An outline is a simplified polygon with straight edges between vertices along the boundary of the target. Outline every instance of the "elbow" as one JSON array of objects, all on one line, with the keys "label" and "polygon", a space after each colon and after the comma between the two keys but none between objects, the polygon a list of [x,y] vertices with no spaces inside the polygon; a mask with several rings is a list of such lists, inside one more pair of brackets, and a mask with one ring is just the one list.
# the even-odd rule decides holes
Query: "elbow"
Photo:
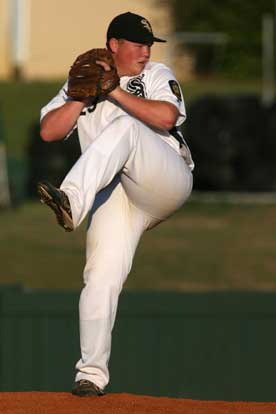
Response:
[{"label": "elbow", "polygon": [[175,120],[174,122],[170,121],[166,121],[164,124],[164,129],[168,131],[170,131],[175,125]]},{"label": "elbow", "polygon": [[170,117],[166,118],[165,120],[165,117],[162,121],[162,129],[169,131],[170,130],[175,126],[176,121],[175,117]]},{"label": "elbow", "polygon": [[41,126],[40,131],[40,135],[41,139],[45,142],[51,142],[56,140],[56,138],[50,133],[52,132],[48,130],[50,129],[43,127],[45,126]]},{"label": "elbow", "polygon": [[168,110],[164,113],[161,121],[163,129],[169,131],[175,126],[179,113],[177,109],[171,105],[166,109]]},{"label": "elbow", "polygon": [[48,142],[50,141],[50,137],[48,132],[46,128],[42,127],[40,129],[40,136],[43,141]]}]

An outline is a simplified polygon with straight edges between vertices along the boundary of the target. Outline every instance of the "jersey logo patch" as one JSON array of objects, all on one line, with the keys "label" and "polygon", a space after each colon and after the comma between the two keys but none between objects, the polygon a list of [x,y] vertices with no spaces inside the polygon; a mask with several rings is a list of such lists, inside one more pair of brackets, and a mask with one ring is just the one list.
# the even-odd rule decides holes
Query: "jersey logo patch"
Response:
[{"label": "jersey logo patch", "polygon": [[144,74],[137,77],[133,78],[128,82],[127,86],[127,90],[133,95],[145,98],[146,94],[145,89],[145,85],[143,81]]},{"label": "jersey logo patch", "polygon": [[171,89],[173,94],[177,97],[178,101],[182,101],[182,98],[180,88],[178,84],[175,80],[170,80],[169,83],[169,85]]}]

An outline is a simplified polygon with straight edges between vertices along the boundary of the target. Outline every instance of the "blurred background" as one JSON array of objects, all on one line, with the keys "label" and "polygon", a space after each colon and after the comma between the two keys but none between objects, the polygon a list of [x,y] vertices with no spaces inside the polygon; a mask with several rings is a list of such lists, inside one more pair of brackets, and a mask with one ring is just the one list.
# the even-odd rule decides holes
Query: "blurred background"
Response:
[{"label": "blurred background", "polygon": [[36,183],[45,178],[58,185],[80,154],[77,133],[65,142],[43,143],[39,136],[40,110],[64,84],[70,66],[76,55],[93,47],[104,47],[106,29],[113,16],[128,10],[147,17],[152,24],[154,32],[168,40],[166,44],[154,44],[151,59],[164,62],[173,68],[182,87],[189,116],[183,126],[183,133],[191,149],[196,166],[194,173],[194,193],[185,207],[168,222],[148,234],[139,248],[132,274],[126,287],[183,289],[188,288],[241,288],[272,289],[275,285],[274,211],[276,179],[275,149],[276,117],[274,72],[275,14],[275,2],[271,0],[241,1],[225,0],[218,5],[212,0],[188,1],[142,0],[138,2],[123,0],[110,2],[90,0],[83,0],[81,9],[74,1],[36,0],[0,0],[0,187],[1,250],[4,257],[0,281],[23,283],[27,287],[72,289],[81,287],[85,225],[73,235],[62,234],[55,225],[54,218],[37,202]]},{"label": "blurred background", "polygon": [[[11,291],[7,301],[0,293],[0,302],[13,316],[30,312],[47,303],[43,317],[48,314],[52,296],[35,296],[55,291],[55,295],[73,295],[75,306],[71,312],[76,312],[78,294],[82,284],[82,271],[85,261],[85,222],[74,234],[63,233],[56,225],[55,220],[39,202],[36,195],[36,183],[44,178],[58,185],[80,154],[77,133],[65,142],[44,144],[39,136],[40,109],[54,96],[64,83],[70,66],[77,55],[93,47],[104,47],[106,28],[113,17],[128,10],[148,18],[156,35],[168,40],[166,44],[155,44],[152,49],[152,60],[162,61],[172,67],[182,87],[187,109],[187,120],[183,126],[183,133],[191,149],[195,164],[193,194],[184,207],[169,220],[145,235],[138,249],[131,274],[124,288],[130,294],[142,292],[172,294],[197,295],[198,308],[186,306],[188,314],[208,313],[213,308],[216,322],[221,315],[218,336],[210,338],[210,346],[197,362],[199,368],[209,361],[210,365],[204,374],[190,365],[190,376],[172,395],[183,395],[193,381],[198,386],[199,376],[203,387],[186,395],[208,398],[251,398],[253,388],[256,398],[272,398],[270,393],[256,394],[260,384],[256,382],[251,390],[247,379],[247,389],[240,392],[241,382],[236,383],[232,394],[226,391],[233,383],[231,374],[227,383],[213,381],[213,390],[208,394],[205,388],[208,372],[216,366],[220,379],[222,363],[209,355],[218,348],[224,329],[231,333],[223,341],[231,347],[227,368],[230,372],[237,354],[248,350],[249,334],[232,355],[233,343],[239,343],[238,333],[248,328],[248,320],[233,333],[225,321],[234,309],[248,316],[257,308],[274,322],[276,312],[273,298],[268,300],[266,295],[274,294],[276,286],[276,220],[275,216],[276,164],[275,38],[276,4],[275,0],[185,0],[122,0],[112,1],[82,0],[81,5],[72,0],[0,0],[0,248],[1,261],[0,284]],[[130,390],[166,394],[170,383],[175,387],[175,383],[167,365],[167,382],[156,389],[154,374],[149,388],[133,386]],[[191,324],[190,339],[196,332],[199,352],[201,341],[209,342],[206,321],[201,321],[197,331]],[[17,386],[8,376],[11,361],[7,358],[4,389],[22,389],[24,370]],[[249,340],[258,347],[253,351],[264,353],[268,341],[272,350],[276,340],[269,337],[261,345],[254,336]],[[54,386],[49,372],[50,387],[46,380],[37,387],[49,389],[62,389],[58,377]],[[32,324],[22,328],[16,327],[10,333],[13,342],[20,330],[33,332]],[[169,296],[161,306],[162,310],[173,307],[174,297]],[[276,365],[269,358],[264,366],[270,366],[272,376]],[[240,306],[249,299],[251,311]],[[8,318],[1,328],[5,333],[9,325]],[[59,299],[53,299],[54,306],[59,309]],[[267,325],[268,333],[274,331],[273,325]],[[171,358],[176,354],[172,340]],[[119,378],[114,389],[121,390]],[[191,340],[191,352],[195,347],[195,340]],[[21,301],[19,291],[27,296]],[[61,299],[66,309],[67,299]],[[248,359],[246,373],[252,361]],[[264,371],[258,371],[260,381]],[[236,377],[238,372],[233,369],[232,375]],[[254,307],[256,296],[260,302]],[[148,334],[153,329],[149,323]],[[30,348],[26,341],[24,350]],[[168,351],[168,338],[165,342]]]}]

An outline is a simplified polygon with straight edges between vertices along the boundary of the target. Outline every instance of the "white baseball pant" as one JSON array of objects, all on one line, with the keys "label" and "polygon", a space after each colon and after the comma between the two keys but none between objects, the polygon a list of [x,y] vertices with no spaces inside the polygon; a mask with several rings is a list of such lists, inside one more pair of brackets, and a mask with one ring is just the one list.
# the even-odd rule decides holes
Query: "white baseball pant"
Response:
[{"label": "white baseball pant", "polygon": [[192,174],[184,159],[152,130],[144,124],[128,115],[122,115],[109,124],[84,152],[65,178],[61,186],[70,199],[74,226],[77,227],[88,214],[86,263],[84,271],[84,287],[81,293],[79,306],[81,358],[76,365],[77,372],[75,380],[88,379],[103,389],[109,381],[108,363],[111,350],[111,333],[115,320],[119,294],[130,271],[134,254],[140,238],[144,231],[153,227],[176,211],[190,195],[192,187]]}]

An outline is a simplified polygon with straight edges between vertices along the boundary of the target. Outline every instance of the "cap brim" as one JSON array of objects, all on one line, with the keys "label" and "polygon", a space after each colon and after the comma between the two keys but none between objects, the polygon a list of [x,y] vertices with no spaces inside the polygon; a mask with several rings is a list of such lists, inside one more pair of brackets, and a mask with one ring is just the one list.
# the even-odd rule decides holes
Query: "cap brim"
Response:
[{"label": "cap brim", "polygon": [[164,43],[168,41],[158,38],[154,37],[153,40],[155,42],[160,42]]}]

